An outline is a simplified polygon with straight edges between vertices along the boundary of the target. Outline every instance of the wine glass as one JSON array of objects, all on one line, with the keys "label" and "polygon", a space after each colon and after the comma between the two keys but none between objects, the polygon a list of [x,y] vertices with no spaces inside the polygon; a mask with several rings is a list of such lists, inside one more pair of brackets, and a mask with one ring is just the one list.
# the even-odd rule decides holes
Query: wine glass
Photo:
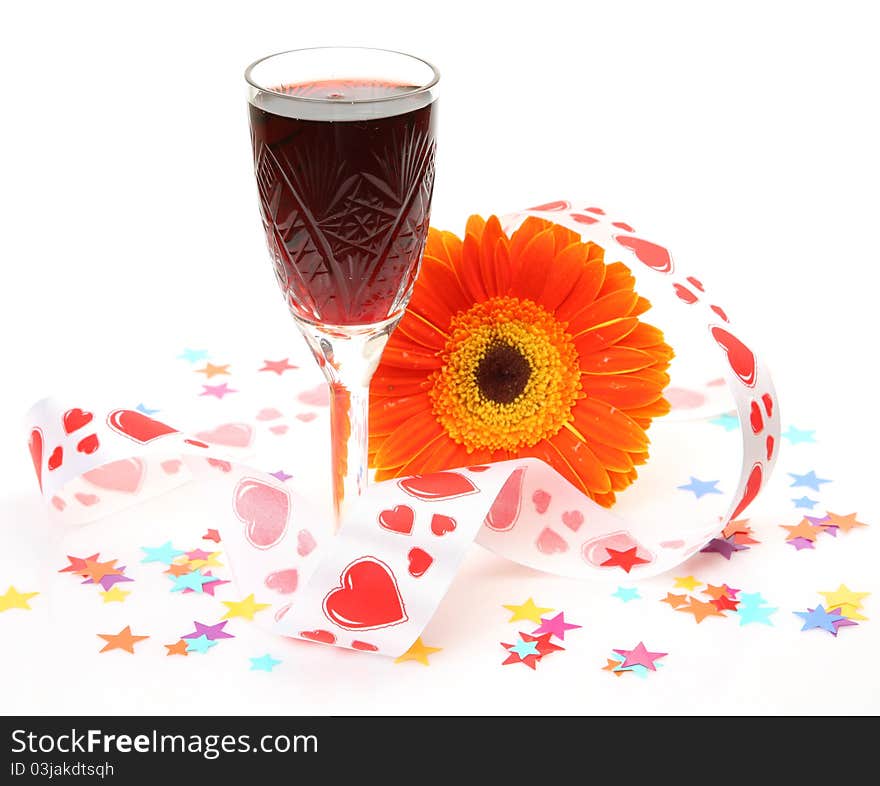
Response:
[{"label": "wine glass", "polygon": [[251,139],[263,223],[278,282],[292,314],[330,385],[334,503],[337,526],[343,518],[343,506],[365,491],[368,467],[368,399],[370,382],[389,336],[406,308],[417,275],[427,234],[434,177],[436,103],[439,72],[425,60],[393,51],[355,47],[323,47],[288,51],[259,59],[247,68]]}]

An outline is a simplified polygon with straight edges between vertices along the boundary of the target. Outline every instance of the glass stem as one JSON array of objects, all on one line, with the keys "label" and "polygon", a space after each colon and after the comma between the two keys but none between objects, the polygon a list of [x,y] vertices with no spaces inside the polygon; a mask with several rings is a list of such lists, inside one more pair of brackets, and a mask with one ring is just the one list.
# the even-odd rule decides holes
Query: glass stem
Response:
[{"label": "glass stem", "polygon": [[324,374],[330,389],[332,486],[336,528],[341,525],[349,508],[366,489],[368,480],[369,400],[369,385],[387,341],[399,318],[399,316],[375,325],[342,326],[317,325],[297,319],[297,323]]}]

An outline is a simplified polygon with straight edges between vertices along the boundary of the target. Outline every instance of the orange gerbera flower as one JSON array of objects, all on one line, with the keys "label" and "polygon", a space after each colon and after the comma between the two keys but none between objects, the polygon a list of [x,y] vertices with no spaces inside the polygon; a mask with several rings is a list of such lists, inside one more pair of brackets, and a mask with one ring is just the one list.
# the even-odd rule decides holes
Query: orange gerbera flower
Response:
[{"label": "orange gerbera flower", "polygon": [[470,217],[463,242],[453,234],[430,229],[421,272],[405,315],[389,341],[371,387],[370,460],[380,479],[529,456],[544,460],[591,498],[607,507],[637,476],[636,467],[648,459],[648,426],[670,408],[662,393],[670,378],[666,372],[673,353],[660,330],[638,319],[651,305],[634,291],[634,277],[621,262],[605,265],[603,249],[561,226],[531,216],[508,239],[496,218]]}]

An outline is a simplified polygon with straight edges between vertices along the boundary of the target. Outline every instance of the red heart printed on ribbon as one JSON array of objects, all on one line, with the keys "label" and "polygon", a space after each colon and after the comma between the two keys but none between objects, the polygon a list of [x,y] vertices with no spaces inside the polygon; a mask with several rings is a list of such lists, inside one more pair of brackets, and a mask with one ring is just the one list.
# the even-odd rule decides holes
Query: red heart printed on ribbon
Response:
[{"label": "red heart printed on ribbon", "polygon": [[42,468],[43,446],[43,437],[40,428],[32,428],[28,442],[28,447],[37,476],[40,489],[42,490]]},{"label": "red heart printed on ribbon", "polygon": [[572,511],[567,511],[562,514],[562,521],[565,526],[573,532],[577,532],[584,522],[584,517],[581,511],[577,510],[570,510]]},{"label": "red heart printed on ribbon", "polygon": [[746,487],[743,496],[730,518],[735,519],[742,513],[755,498],[760,490],[763,480],[763,469],[761,464],[756,462],[753,466],[746,483]]},{"label": "red heart printed on ribbon", "polygon": [[74,408],[65,412],[62,418],[63,427],[66,434],[70,434],[80,429],[92,421],[93,417],[93,413],[78,408]]},{"label": "red heart printed on ribbon", "polygon": [[316,548],[317,544],[311,533],[308,530],[304,529],[298,532],[297,539],[297,553],[301,556],[305,557],[309,554]]},{"label": "red heart printed on ribbon", "polygon": [[199,432],[195,434],[197,438],[206,442],[216,444],[232,447],[247,447],[251,444],[253,435],[253,429],[249,424],[243,423],[225,423],[211,430]]},{"label": "red heart printed on ribbon", "polygon": [[366,642],[358,640],[353,640],[351,644],[352,648],[357,650],[373,652],[378,651],[378,647],[376,645]]},{"label": "red heart printed on ribbon", "polygon": [[245,478],[239,481],[233,493],[233,509],[236,515],[245,525],[245,537],[253,547],[264,550],[275,546],[286,534],[291,507],[289,495],[284,489],[254,478]]},{"label": "red heart printed on ribbon", "polygon": [[291,594],[297,589],[298,581],[298,571],[294,568],[276,571],[267,575],[264,582],[266,587],[281,594]]},{"label": "red heart printed on ribbon", "polygon": [[100,443],[97,434],[92,434],[80,440],[80,441],[77,445],[77,451],[89,455],[97,451],[100,446]]},{"label": "red heart printed on ribbon", "polygon": [[61,466],[63,462],[63,450],[61,446],[57,446],[53,451],[48,460],[47,465],[48,468],[51,472]]},{"label": "red heart printed on ribbon", "polygon": [[748,387],[754,387],[756,380],[756,359],[753,352],[735,336],[723,328],[716,326],[711,326],[710,330],[713,337],[726,353],[730,366],[738,378]]},{"label": "red heart printed on ribbon", "polygon": [[408,554],[409,572],[415,578],[421,577],[429,568],[433,562],[433,557],[423,549],[417,547],[411,549]]},{"label": "red heart printed on ribbon", "polygon": [[141,444],[146,444],[161,437],[178,432],[177,430],[163,423],[134,410],[120,409],[111,412],[108,416],[107,422],[112,430]]},{"label": "red heart printed on ribbon", "polygon": [[556,553],[563,553],[567,551],[569,547],[567,543],[558,533],[551,529],[545,527],[538,536],[536,543],[537,548],[541,553],[549,555]]},{"label": "red heart printed on ribbon", "polygon": [[450,499],[477,493],[477,487],[466,476],[453,472],[437,472],[429,474],[415,475],[398,481],[398,486],[404,491],[414,497],[429,501]]},{"label": "red heart printed on ribbon", "polygon": [[301,631],[299,635],[303,638],[320,643],[327,644],[333,644],[336,640],[336,636],[332,633],[326,630],[316,629],[318,630],[306,631]]},{"label": "red heart printed on ribbon", "polygon": [[454,518],[441,514],[433,514],[430,527],[432,533],[437,536],[442,536],[455,530],[457,526],[457,524]]},{"label": "red heart printed on ribbon", "polygon": [[512,529],[518,520],[521,509],[525,469],[521,467],[514,470],[505,482],[484,520],[485,526],[495,531],[508,531]]},{"label": "red heart printed on ribbon", "polygon": [[623,235],[619,235],[614,238],[619,244],[631,250],[642,263],[656,271],[669,274],[673,269],[672,259],[667,249],[654,243],[635,237]]},{"label": "red heart printed on ribbon", "polygon": [[395,576],[390,568],[383,562],[374,557],[366,556],[354,561],[345,568],[340,577],[340,584],[326,595],[323,602],[323,610],[328,619],[345,630],[367,630],[388,627],[406,622],[408,618]]},{"label": "red heart printed on ribbon", "polygon": [[141,459],[132,456],[132,458],[114,461],[88,471],[83,474],[83,478],[92,485],[102,489],[134,494],[139,490],[146,471],[144,463]]},{"label": "red heart printed on ribbon", "polygon": [[552,498],[550,494],[542,489],[537,489],[532,496],[532,501],[535,507],[536,512],[543,515],[549,507]]},{"label": "red heart printed on ribbon", "polygon": [[378,516],[378,522],[381,527],[387,530],[400,534],[407,535],[411,534],[414,526],[415,516],[413,509],[406,505],[397,505],[390,509],[385,509],[380,512]]}]

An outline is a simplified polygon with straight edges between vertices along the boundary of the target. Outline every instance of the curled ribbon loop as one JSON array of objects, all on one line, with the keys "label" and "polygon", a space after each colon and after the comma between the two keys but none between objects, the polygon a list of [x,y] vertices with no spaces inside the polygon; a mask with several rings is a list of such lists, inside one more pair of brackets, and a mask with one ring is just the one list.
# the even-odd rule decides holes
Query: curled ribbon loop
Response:
[{"label": "curled ribbon loop", "polygon": [[610,220],[601,209],[560,201],[504,217],[508,232],[532,215],[564,225],[605,249],[606,257],[620,259],[676,308],[690,331],[721,356],[741,426],[742,455],[737,484],[724,514],[694,521],[636,519],[631,521],[594,503],[547,464],[532,458],[458,468],[373,484],[337,534],[304,492],[244,462],[254,440],[252,425],[232,422],[193,436],[134,409],[85,407],[83,402],[46,398],[28,413],[29,448],[40,486],[52,514],[68,524],[83,524],[99,516],[122,515],[130,506],[186,486],[198,497],[198,511],[219,531],[241,590],[275,600],[275,629],[283,635],[397,657],[406,651],[427,624],[452,581],[471,541],[524,565],[559,575],[620,579],[621,571],[635,578],[670,570],[702,547],[753,501],[772,472],[779,440],[779,409],[770,374],[752,348],[739,337],[724,308],[706,293],[700,280],[682,269],[665,247],[638,236],[629,224]]}]

